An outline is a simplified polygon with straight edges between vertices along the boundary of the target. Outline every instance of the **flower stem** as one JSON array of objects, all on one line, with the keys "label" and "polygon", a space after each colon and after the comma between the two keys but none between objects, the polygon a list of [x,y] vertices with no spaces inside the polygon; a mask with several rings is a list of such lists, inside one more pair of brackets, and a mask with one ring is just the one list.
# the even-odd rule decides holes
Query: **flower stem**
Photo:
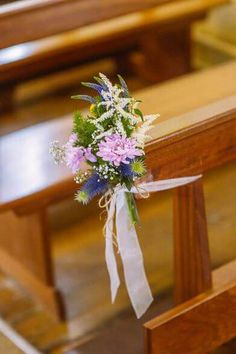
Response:
[{"label": "flower stem", "polygon": [[137,209],[136,203],[134,198],[133,193],[126,192],[126,198],[128,206],[129,213],[132,223],[135,224],[139,222],[139,219]]}]

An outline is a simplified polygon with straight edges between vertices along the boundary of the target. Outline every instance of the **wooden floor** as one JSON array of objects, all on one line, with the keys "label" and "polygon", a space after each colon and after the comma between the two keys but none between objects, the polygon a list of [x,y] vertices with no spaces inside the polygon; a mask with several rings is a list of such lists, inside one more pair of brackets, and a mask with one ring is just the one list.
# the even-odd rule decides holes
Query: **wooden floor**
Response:
[{"label": "wooden floor", "polygon": [[0,353],[13,354],[24,354],[15,344],[10,341],[7,337],[0,333]]},{"label": "wooden floor", "polygon": [[[138,232],[144,255],[148,278],[155,297],[155,301],[145,316],[140,321],[134,317],[123,281],[115,305],[111,305],[107,272],[104,260],[104,240],[102,234],[103,221],[99,221],[99,211],[94,203],[83,209],[70,199],[50,208],[49,213],[51,224],[55,271],[58,286],[61,290],[67,310],[67,322],[57,323],[12,279],[0,274],[0,315],[4,322],[42,353],[51,354],[143,354],[142,323],[172,306],[171,292],[173,280],[172,273],[172,212],[171,193],[163,192],[152,196],[149,200],[139,201],[139,208],[142,225]],[[236,240],[235,236],[236,224],[236,192],[235,188],[236,174],[236,162],[210,173],[204,179],[212,263],[214,267],[236,257]],[[17,93],[21,96],[23,92],[27,99],[14,110],[1,117],[1,133],[3,134],[21,127],[73,111],[78,104],[69,99],[70,94],[78,93],[78,85],[58,92],[53,96],[47,96],[40,101],[35,101],[31,91],[35,83],[30,83]],[[23,353],[4,336],[0,336],[0,353],[7,354]],[[236,354],[231,344],[217,350],[217,354]],[[131,79],[129,83],[133,89],[144,87],[147,83]],[[86,79],[80,71],[76,74],[71,74],[77,82]],[[56,78],[50,82],[50,88],[59,86]],[[108,73],[113,69],[108,65],[104,71],[102,62],[100,70]],[[36,85],[38,92],[44,84],[38,81]],[[89,212],[91,216],[90,221],[85,216]]]}]

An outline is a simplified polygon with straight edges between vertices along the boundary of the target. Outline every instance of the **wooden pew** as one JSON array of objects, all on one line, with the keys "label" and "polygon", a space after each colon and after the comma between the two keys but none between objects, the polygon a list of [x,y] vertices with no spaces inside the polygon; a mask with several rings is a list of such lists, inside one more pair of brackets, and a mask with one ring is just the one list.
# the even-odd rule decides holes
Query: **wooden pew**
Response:
[{"label": "wooden pew", "polygon": [[[180,305],[145,324],[146,354],[152,354],[171,353],[169,354],[207,353],[235,337],[236,333],[236,260],[214,271],[212,281],[210,257],[208,244],[207,223],[205,210],[203,189],[201,180],[192,184],[176,189],[174,199],[174,247],[175,303]],[[234,95],[205,107],[175,118],[165,121],[161,132],[154,133],[156,140],[150,142],[147,147],[149,166],[157,178],[166,178],[199,174],[236,159],[236,95]],[[162,124],[155,126],[156,131]]]},{"label": "wooden pew", "polygon": [[[94,0],[79,1],[49,0],[43,2],[35,0],[29,2],[21,1],[8,5],[0,7],[0,32],[2,36],[0,47],[0,89],[6,98],[2,100],[2,104],[10,101],[14,85],[24,80],[86,61],[112,55],[117,55],[117,64],[120,70],[126,70],[131,67],[141,75],[154,82],[161,81],[190,71],[190,29],[192,22],[205,16],[208,10],[216,6],[228,2],[228,0],[213,0],[209,1],[195,0],[188,1],[158,0],[143,1],[133,0],[128,3],[122,0],[111,3]],[[129,53],[132,49],[141,53],[134,61],[132,66],[129,60]],[[45,25],[45,13],[50,26]],[[89,10],[93,5],[93,11]],[[63,21],[60,20],[63,13]]]},{"label": "wooden pew", "polygon": [[[48,151],[49,144],[52,140],[60,138],[62,142],[66,140],[71,129],[72,121],[71,117],[65,117],[60,119],[40,124],[8,135],[0,139],[1,152],[0,157],[0,220],[0,267],[7,273],[17,279],[56,316],[61,316],[59,295],[55,283],[53,275],[53,265],[47,223],[47,206],[74,193],[76,186],[69,171],[62,167],[55,166],[50,157]],[[223,102],[215,103],[209,108],[196,109],[236,94],[236,84],[234,79],[236,70],[236,62],[202,72],[190,75],[174,81],[144,90],[134,95],[144,101],[143,108],[145,113],[161,112],[161,117],[153,133],[154,139],[151,144],[147,145],[148,163],[156,178],[164,178],[198,173],[217,164],[217,157],[221,155],[225,162],[235,157],[235,130],[228,131],[232,134],[231,140],[220,141],[214,146],[219,147],[218,155],[214,154],[214,161],[204,154],[203,146],[195,143],[194,134],[198,131],[200,137],[206,124],[211,128],[212,120],[219,114],[223,123],[235,106],[235,102],[228,98]],[[179,150],[178,139],[184,138],[186,126],[194,133],[186,141],[191,143],[196,155],[186,171],[185,157],[184,153],[189,145]],[[224,128],[224,124],[218,124],[219,132]],[[229,142],[231,147],[226,155],[226,146]],[[166,154],[174,147],[174,154]],[[227,124],[234,124],[235,120],[231,119]],[[213,145],[214,135],[209,141]],[[183,112],[188,114],[178,118]],[[224,85],[221,84],[224,77]]]},{"label": "wooden pew", "polygon": [[[89,0],[47,0],[42,2],[41,0],[33,0],[29,1],[17,1],[0,7],[0,32],[5,34],[0,46],[2,48],[11,46],[20,43],[46,37],[71,30],[76,28],[94,23],[148,8],[165,3],[173,1],[171,0],[148,0],[144,2],[140,0],[130,0],[128,4],[126,0],[114,0],[111,4],[109,1]],[[45,13],[49,24],[50,22],[50,26],[45,26]],[[13,29],[18,28],[17,32]],[[60,20],[63,16],[63,21]]]}]

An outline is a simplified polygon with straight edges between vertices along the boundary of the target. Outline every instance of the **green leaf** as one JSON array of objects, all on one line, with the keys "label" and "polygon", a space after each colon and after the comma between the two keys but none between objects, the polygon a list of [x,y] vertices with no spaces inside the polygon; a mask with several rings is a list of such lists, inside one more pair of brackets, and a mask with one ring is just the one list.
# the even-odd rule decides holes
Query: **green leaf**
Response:
[{"label": "green leaf", "polygon": [[134,109],[135,114],[136,114],[140,117],[143,122],[144,120],[143,115],[141,111],[137,108]]},{"label": "green leaf", "polygon": [[79,144],[84,146],[85,147],[86,147],[93,142],[92,134],[96,129],[95,125],[82,116],[80,112],[75,112],[74,117],[73,127],[73,131],[77,134],[79,140]]}]

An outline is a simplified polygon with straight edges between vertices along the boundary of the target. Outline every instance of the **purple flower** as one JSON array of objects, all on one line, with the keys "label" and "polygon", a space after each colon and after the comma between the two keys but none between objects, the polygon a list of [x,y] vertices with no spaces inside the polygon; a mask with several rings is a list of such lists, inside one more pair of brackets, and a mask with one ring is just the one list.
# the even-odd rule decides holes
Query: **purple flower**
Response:
[{"label": "purple flower", "polygon": [[84,147],[84,155],[87,160],[91,162],[95,162],[97,161],[96,156],[92,153],[92,149],[88,147],[88,148],[85,149]]},{"label": "purple flower", "polygon": [[75,143],[78,139],[76,134],[72,133],[66,145],[66,158],[65,156],[67,166],[71,169],[72,173],[74,174],[81,168],[81,164],[87,160],[91,162],[95,162],[96,160],[96,156],[92,154],[91,148],[87,148],[74,146]]},{"label": "purple flower", "polygon": [[69,138],[69,139],[67,143],[67,145],[73,146],[76,142],[78,139],[77,134],[76,133],[72,133]]},{"label": "purple flower", "polygon": [[67,165],[71,170],[74,175],[80,168],[82,162],[85,162],[84,149],[80,147],[75,147],[71,146],[66,148],[66,161]]},{"label": "purple flower", "polygon": [[137,156],[141,156],[144,152],[136,147],[136,139],[123,137],[118,134],[112,134],[99,143],[99,150],[96,155],[102,157],[104,161],[108,161],[118,167],[121,163],[128,164],[130,163],[130,160]]}]

